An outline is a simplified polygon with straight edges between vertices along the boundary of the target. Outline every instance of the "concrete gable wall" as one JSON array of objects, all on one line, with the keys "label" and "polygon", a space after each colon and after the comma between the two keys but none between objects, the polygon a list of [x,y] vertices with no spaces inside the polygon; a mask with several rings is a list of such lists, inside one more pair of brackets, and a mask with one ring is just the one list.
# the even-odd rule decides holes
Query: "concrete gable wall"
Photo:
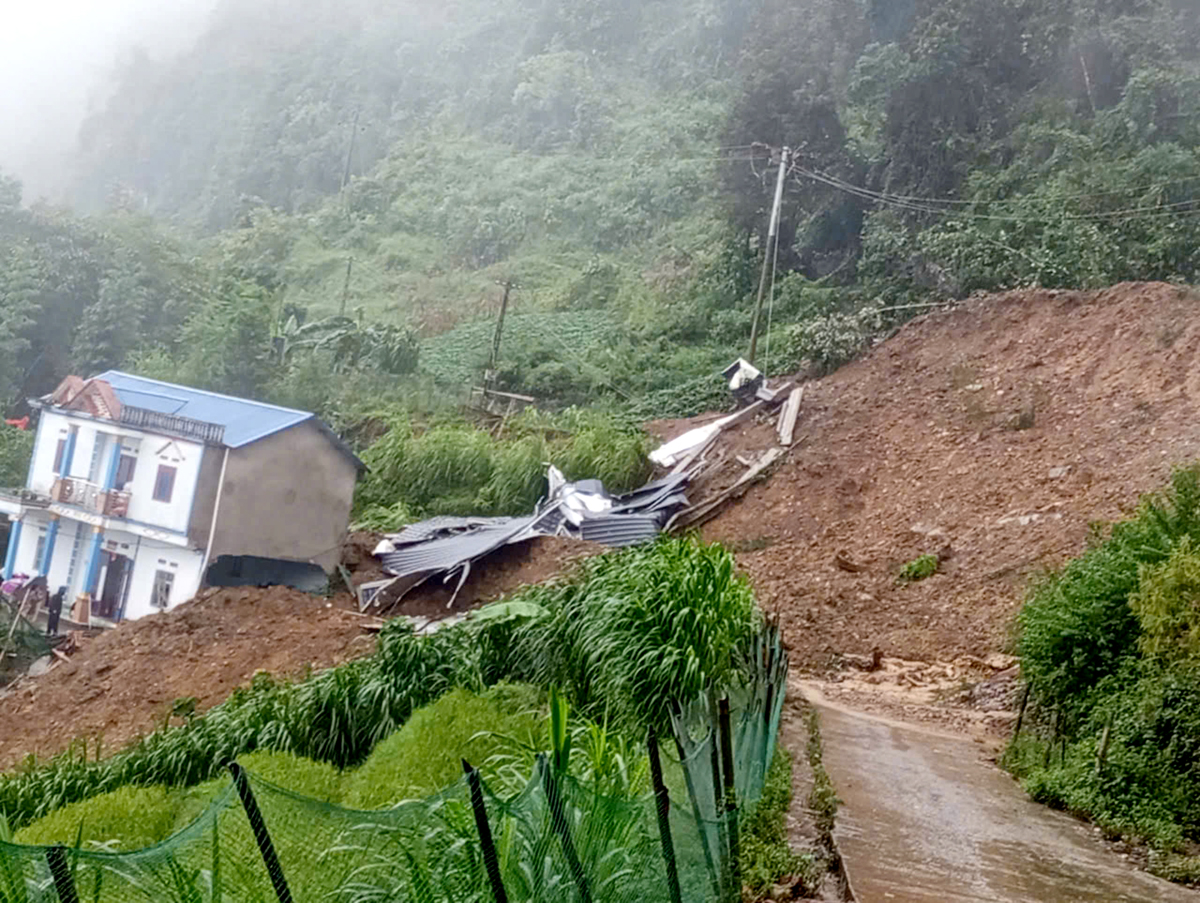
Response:
[{"label": "concrete gable wall", "polygon": [[[353,462],[310,420],[238,449],[229,449],[210,562],[222,555],[248,555],[314,562],[330,572],[337,564],[350,513],[357,472]],[[203,516],[204,503],[199,501],[193,514],[193,527]]]}]

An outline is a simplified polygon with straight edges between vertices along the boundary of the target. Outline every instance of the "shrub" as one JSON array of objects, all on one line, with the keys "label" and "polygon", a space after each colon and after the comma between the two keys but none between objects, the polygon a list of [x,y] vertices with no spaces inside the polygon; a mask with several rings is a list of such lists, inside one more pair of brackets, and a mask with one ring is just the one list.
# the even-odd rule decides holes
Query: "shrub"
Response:
[{"label": "shrub", "polygon": [[926,554],[906,563],[902,568],[898,576],[898,583],[909,583],[921,581],[937,573],[940,565],[940,561],[937,555]]},{"label": "shrub", "polygon": [[[1200,618],[1195,599],[1200,586],[1200,556],[1193,550],[1200,534],[1200,468],[1177,470],[1168,491],[1144,497],[1135,516],[1114,526],[1107,539],[1097,530],[1086,553],[1035,585],[1020,616],[1022,668],[1043,711],[1057,708],[1059,732],[1049,756],[1046,741],[1025,737],[1010,745],[1004,763],[1021,778],[1030,795],[1041,802],[1087,815],[1108,831],[1144,839],[1161,851],[1175,851],[1185,839],[1200,837],[1200,651]],[[1109,739],[1102,767],[1097,767],[1098,748],[1105,733]]]},{"label": "shrub", "polygon": [[541,731],[541,718],[537,711],[538,691],[506,687],[498,692],[479,695],[460,689],[451,691],[432,704],[416,711],[400,730],[379,744],[365,763],[348,778],[346,805],[359,809],[384,808],[406,799],[419,799],[453,784],[463,775],[462,760],[466,759],[486,773],[487,762],[502,745],[501,737],[511,736],[532,744]]},{"label": "shrub", "polygon": [[739,826],[740,852],[740,866],[743,884],[758,898],[767,896],[774,885],[786,877],[795,877],[800,881],[806,896],[815,895],[819,890],[821,868],[811,854],[798,854],[791,849],[788,840],[788,814],[793,797],[792,780],[793,763],[791,754],[781,747],[777,747],[759,799],[745,815]]},{"label": "shrub", "polygon": [[1186,536],[1200,541],[1200,466],[1177,470],[1167,492],[1144,496],[1135,517],[1114,526],[1107,539],[1097,531],[1088,550],[1059,571],[1035,583],[1018,618],[1020,633],[1019,648],[1023,672],[1041,701],[1075,710],[1089,710],[1093,690],[1107,677],[1116,673],[1126,658],[1137,654],[1140,627],[1130,602],[1138,589],[1140,567],[1166,562],[1176,544]]},{"label": "shrub", "polygon": [[1139,589],[1131,596],[1130,604],[1141,626],[1140,648],[1145,655],[1171,662],[1200,662],[1200,552],[1194,548],[1191,536],[1184,536],[1177,547],[1172,550],[1167,561],[1158,566],[1144,565],[1139,573]]},{"label": "shrub", "polygon": [[80,835],[83,843],[94,842],[105,844],[116,841],[120,850],[132,850],[150,846],[163,840],[172,833],[175,817],[176,797],[163,786],[148,787],[125,787],[69,805],[43,817],[15,833],[14,841],[21,844],[38,845],[62,844],[72,846]]}]

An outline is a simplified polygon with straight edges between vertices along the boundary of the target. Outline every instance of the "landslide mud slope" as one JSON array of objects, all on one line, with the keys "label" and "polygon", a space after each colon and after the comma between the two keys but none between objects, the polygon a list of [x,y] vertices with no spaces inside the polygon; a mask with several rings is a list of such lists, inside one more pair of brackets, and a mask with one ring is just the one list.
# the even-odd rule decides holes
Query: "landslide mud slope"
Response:
[{"label": "landslide mud slope", "polygon": [[[1167,284],[1123,284],[1097,293],[1026,291],[974,299],[914,321],[862,359],[807,387],[796,445],[777,473],[705,527],[705,537],[735,546],[765,608],[780,613],[796,665],[820,669],[837,653],[870,654],[876,647],[888,656],[944,661],[1000,651],[1030,578],[1084,549],[1089,522],[1117,518],[1134,508],[1140,493],[1163,485],[1173,466],[1200,458],[1200,297]],[[944,556],[940,574],[904,587],[896,580],[903,563],[927,552]],[[738,448],[750,453],[774,443],[774,423],[761,423],[730,438]],[[838,555],[864,570],[855,574],[834,565]]]}]

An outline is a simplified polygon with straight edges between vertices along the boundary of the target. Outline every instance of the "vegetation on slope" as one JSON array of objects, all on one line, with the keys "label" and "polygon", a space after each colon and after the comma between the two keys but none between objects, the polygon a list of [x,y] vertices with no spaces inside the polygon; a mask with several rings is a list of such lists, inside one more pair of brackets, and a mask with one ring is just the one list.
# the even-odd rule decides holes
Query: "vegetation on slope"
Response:
[{"label": "vegetation on slope", "polygon": [[1196,603],[1200,580],[1200,465],[1177,471],[1168,490],[1144,498],[1135,516],[1095,535],[1089,550],[1058,572],[1048,576],[1034,588],[1020,616],[1021,666],[1041,714],[1042,730],[1019,739],[1009,751],[1008,762],[1036,799],[1088,815],[1113,834],[1125,834],[1150,842],[1157,852],[1152,866],[1172,877],[1184,876],[1194,867],[1178,857],[1200,838],[1200,610]]},{"label": "vegetation on slope", "polygon": [[81,746],[42,763],[31,758],[16,773],[0,776],[0,808],[17,828],[66,805],[127,786],[191,786],[214,778],[228,761],[256,749],[289,753],[344,769],[360,766],[380,743],[401,728],[417,710],[457,687],[478,692],[505,681],[528,681],[544,688],[563,687],[581,714],[639,736],[650,722],[665,730],[669,699],[691,699],[710,682],[719,690],[737,680],[737,658],[761,624],[748,583],[737,571],[730,552],[690,540],[664,540],[657,545],[603,555],[584,563],[575,576],[558,584],[527,589],[515,599],[532,604],[510,609],[508,616],[472,620],[425,637],[414,636],[410,625],[398,619],[385,625],[375,654],[288,684],[261,673],[221,704],[183,725],[167,726],[113,756],[97,761]]},{"label": "vegetation on slope", "polygon": [[119,366],[307,407],[349,428],[366,398],[393,397],[424,413],[453,405],[485,365],[502,279],[515,279],[510,338],[501,349],[500,385],[552,405],[608,403],[668,416],[711,403],[720,385],[711,374],[746,345],[771,188],[769,153],[754,142],[799,150],[786,188],[769,366],[776,373],[807,361],[833,367],[908,313],[894,305],[1022,284],[1088,286],[1124,279],[1194,279],[1198,264],[1196,88],[1200,72],[1200,11],[1168,0],[1015,3],[676,0],[657,3],[463,0],[432,12],[419,4],[223,2],[193,50],[166,61],[132,55],[82,134],[75,199],[88,216],[19,203],[19,185],[6,179],[0,192],[0,311],[4,318],[0,395],[13,408],[69,371]]}]

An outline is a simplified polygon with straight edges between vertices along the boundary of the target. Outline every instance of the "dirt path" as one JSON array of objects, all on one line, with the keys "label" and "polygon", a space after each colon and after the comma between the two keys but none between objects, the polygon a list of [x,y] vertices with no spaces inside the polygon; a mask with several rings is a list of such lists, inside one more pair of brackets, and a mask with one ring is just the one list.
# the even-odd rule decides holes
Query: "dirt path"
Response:
[{"label": "dirt path", "polygon": [[821,698],[812,698],[820,713],[825,766],[842,801],[834,834],[854,898],[860,903],[1128,903],[1200,903],[1200,895],[1140,872],[1106,849],[1088,826],[1032,802],[1009,777],[988,761],[981,744],[950,734],[913,727],[823,704]]}]

